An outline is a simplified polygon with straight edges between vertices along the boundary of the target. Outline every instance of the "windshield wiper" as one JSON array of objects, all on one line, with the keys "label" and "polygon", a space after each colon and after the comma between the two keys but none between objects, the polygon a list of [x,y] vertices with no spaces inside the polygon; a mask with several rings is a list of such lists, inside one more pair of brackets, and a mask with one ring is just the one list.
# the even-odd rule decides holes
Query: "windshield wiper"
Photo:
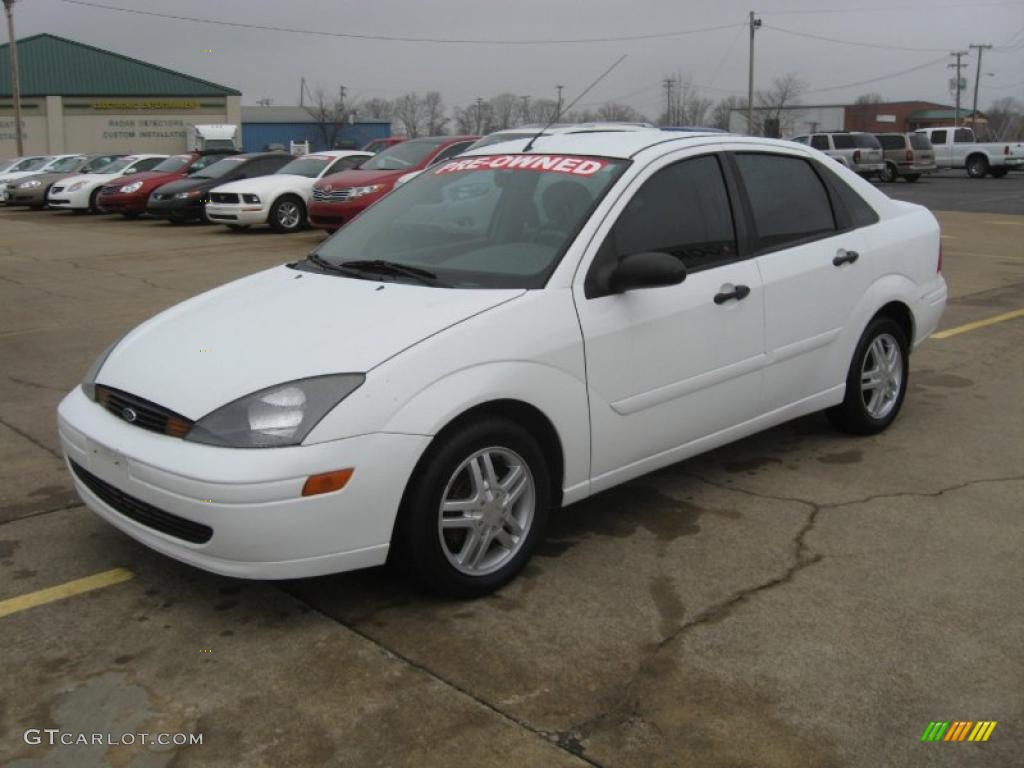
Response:
[{"label": "windshield wiper", "polygon": [[439,282],[436,274],[428,270],[418,267],[402,264],[387,260],[375,259],[373,260],[355,260],[343,262],[339,267],[356,271],[373,272],[397,275],[413,278],[424,284],[435,286],[444,284]]}]

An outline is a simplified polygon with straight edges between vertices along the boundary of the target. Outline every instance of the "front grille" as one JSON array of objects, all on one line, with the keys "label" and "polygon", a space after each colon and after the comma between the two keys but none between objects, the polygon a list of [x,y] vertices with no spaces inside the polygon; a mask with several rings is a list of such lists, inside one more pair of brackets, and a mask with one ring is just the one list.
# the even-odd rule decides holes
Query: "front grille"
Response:
[{"label": "front grille", "polygon": [[234,193],[211,193],[210,197],[212,203],[227,204],[237,204],[239,201],[239,196]]},{"label": "front grille", "polygon": [[343,202],[349,199],[351,189],[347,188],[335,189],[330,191],[314,188],[312,196],[312,199],[318,202]]},{"label": "front grille", "polygon": [[159,405],[119,390],[101,385],[96,385],[95,390],[97,401],[112,414],[125,421],[139,427],[152,431],[176,437],[184,437],[192,427],[192,421]]},{"label": "front grille", "polygon": [[94,475],[73,461],[69,461],[74,474],[90,491],[106,504],[121,514],[138,523],[173,537],[197,544],[207,543],[212,537],[213,529],[206,525],[194,522],[157,508],[118,489]]}]

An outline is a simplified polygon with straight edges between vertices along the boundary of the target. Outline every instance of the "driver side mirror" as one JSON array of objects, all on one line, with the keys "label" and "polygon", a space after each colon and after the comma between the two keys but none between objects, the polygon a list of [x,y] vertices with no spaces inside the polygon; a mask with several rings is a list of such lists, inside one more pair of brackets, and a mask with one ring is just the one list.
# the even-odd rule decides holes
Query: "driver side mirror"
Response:
[{"label": "driver side mirror", "polygon": [[683,282],[687,275],[686,268],[679,259],[666,252],[643,252],[624,256],[609,278],[609,287],[613,293],[622,293],[630,290],[674,285]]}]

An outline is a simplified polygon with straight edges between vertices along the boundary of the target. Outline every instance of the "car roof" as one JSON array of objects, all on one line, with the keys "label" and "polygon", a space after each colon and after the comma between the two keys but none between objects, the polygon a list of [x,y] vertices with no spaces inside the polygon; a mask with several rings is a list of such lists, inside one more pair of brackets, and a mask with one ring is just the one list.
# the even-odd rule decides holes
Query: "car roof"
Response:
[{"label": "car roof", "polygon": [[360,150],[325,150],[321,151],[312,151],[303,155],[299,155],[295,156],[295,159],[300,159],[303,157],[315,156],[326,157],[345,157],[353,155],[364,155],[371,156],[371,153]]},{"label": "car roof", "polygon": [[[629,158],[646,149],[659,144],[666,145],[673,144],[681,147],[701,139],[710,139],[720,141],[731,141],[750,137],[740,137],[729,134],[690,132],[665,132],[655,128],[630,131],[591,131],[564,133],[541,136],[534,141],[530,151],[533,154],[563,154]],[[467,151],[465,155],[490,155],[498,153],[521,153],[531,140],[520,138]],[[775,142],[781,146],[793,146],[782,142]],[[757,139],[758,143],[773,140]]]}]

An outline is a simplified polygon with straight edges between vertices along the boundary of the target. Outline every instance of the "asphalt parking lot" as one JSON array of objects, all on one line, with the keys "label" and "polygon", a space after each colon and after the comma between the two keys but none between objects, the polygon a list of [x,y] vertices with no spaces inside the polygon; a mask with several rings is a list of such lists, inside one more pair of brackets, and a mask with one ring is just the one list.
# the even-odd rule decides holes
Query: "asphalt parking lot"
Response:
[{"label": "asphalt parking lot", "polygon": [[[0,603],[0,640],[5,662],[0,684],[0,764],[12,766],[279,766],[283,765],[752,766],[1019,766],[1024,747],[1024,412],[1020,400],[1024,360],[1024,317],[974,326],[968,325],[1024,308],[1024,173],[982,182],[948,175],[884,186],[891,195],[930,204],[943,223],[944,269],[952,296],[942,327],[958,333],[926,342],[911,359],[911,388],[901,418],[883,435],[857,439],[839,435],[819,416],[809,417],[647,476],[557,513],[540,553],[516,582],[489,598],[465,603],[426,598],[384,569],[292,582],[241,582],[204,573],[157,555],[102,522],[78,502],[58,451],[54,408],[99,352],[124,330],[177,301],[233,278],[300,257],[323,237],[315,231],[292,235],[0,209],[0,601],[26,596],[25,603]],[[202,733],[201,746],[54,746],[25,743],[26,728],[81,733]],[[921,743],[922,731],[934,720],[998,721],[987,743]],[[95,575],[97,588],[30,608],[37,593]]]}]

